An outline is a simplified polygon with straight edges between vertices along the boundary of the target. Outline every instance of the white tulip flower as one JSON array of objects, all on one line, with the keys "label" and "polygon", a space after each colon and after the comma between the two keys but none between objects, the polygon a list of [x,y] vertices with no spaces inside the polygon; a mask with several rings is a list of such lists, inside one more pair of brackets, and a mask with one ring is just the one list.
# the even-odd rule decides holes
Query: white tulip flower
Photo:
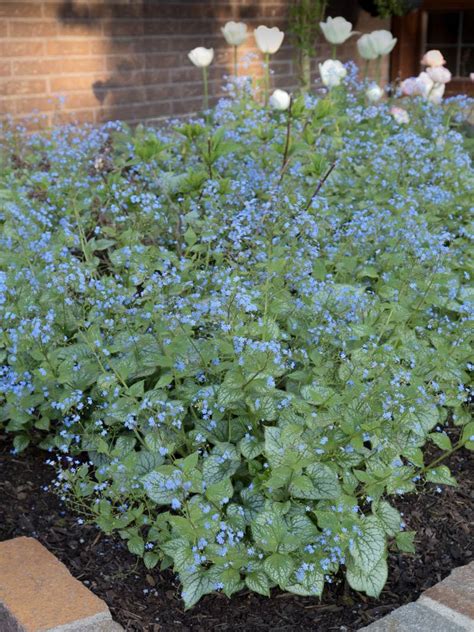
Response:
[{"label": "white tulip flower", "polygon": [[196,66],[202,69],[203,78],[204,100],[203,98],[204,109],[207,109],[209,105],[208,90],[208,67],[211,63],[214,57],[214,49],[208,49],[204,47],[196,47],[188,53],[189,60]]},{"label": "white tulip flower", "polygon": [[329,88],[338,86],[347,74],[347,71],[343,64],[338,60],[327,59],[323,64],[319,64],[319,70],[323,84]]},{"label": "white tulip flower", "polygon": [[234,46],[239,46],[245,42],[247,38],[247,25],[241,22],[229,21],[225,25],[221,30],[226,41],[229,45]]},{"label": "white tulip flower", "polygon": [[369,34],[364,34],[358,39],[357,43],[357,47],[359,54],[363,59],[368,60],[372,60],[377,58],[378,54],[374,48]]},{"label": "white tulip flower", "polygon": [[378,30],[362,36],[357,42],[358,51],[362,58],[368,60],[372,60],[390,53],[393,49],[397,41],[388,30]]},{"label": "white tulip flower", "polygon": [[397,38],[393,37],[390,31],[386,30],[377,30],[370,33],[370,37],[374,48],[377,52],[378,56],[383,56],[388,55],[392,51],[396,44]]},{"label": "white tulip flower", "polygon": [[384,94],[384,90],[378,85],[374,83],[374,84],[370,85],[365,94],[369,102],[374,103],[378,101],[382,98]]},{"label": "white tulip flower", "polygon": [[262,25],[254,30],[254,36],[258,47],[263,54],[273,54],[277,52],[281,46],[284,38],[284,33],[277,27],[270,28]]},{"label": "white tulip flower", "polygon": [[343,17],[328,17],[326,22],[320,22],[320,27],[326,40],[330,43],[334,45],[342,44],[353,34],[352,29],[352,24]]},{"label": "white tulip flower", "polygon": [[276,89],[269,98],[269,102],[272,107],[277,110],[283,111],[288,109],[290,105],[291,99],[290,94],[284,90]]},{"label": "white tulip flower", "polygon": [[268,103],[270,84],[270,72],[269,63],[270,55],[276,53],[280,48],[284,38],[284,33],[277,27],[270,28],[263,25],[261,25],[256,29],[254,31],[254,36],[258,47],[264,55],[264,85],[265,105],[269,104]]},{"label": "white tulip flower", "polygon": [[214,49],[212,48],[208,49],[204,47],[197,47],[192,50],[188,53],[188,57],[193,64],[198,67],[203,68],[208,67],[212,63],[214,56]]}]

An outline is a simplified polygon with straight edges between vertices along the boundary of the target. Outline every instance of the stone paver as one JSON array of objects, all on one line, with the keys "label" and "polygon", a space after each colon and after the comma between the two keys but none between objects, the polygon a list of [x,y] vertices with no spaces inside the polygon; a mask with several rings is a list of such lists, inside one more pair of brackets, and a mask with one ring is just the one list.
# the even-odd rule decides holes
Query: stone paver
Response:
[{"label": "stone paver", "polygon": [[389,615],[370,625],[361,629],[361,630],[373,632],[465,632],[465,629],[438,614],[432,610],[421,605],[417,602],[399,608]]},{"label": "stone paver", "polygon": [[120,626],[113,622],[107,605],[71,575],[65,566],[51,553],[34,538],[20,537],[0,543],[0,632],[109,632],[121,630]]},{"label": "stone paver", "polygon": [[370,625],[361,629],[360,631],[381,632],[474,632],[474,562],[454,570],[448,577],[423,593],[417,602],[399,608],[389,615]]}]

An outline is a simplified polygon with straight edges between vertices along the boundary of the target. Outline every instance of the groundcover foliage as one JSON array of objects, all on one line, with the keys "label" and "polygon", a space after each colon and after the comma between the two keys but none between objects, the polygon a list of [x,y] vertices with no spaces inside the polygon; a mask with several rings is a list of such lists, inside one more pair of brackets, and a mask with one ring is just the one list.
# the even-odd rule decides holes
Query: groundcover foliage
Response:
[{"label": "groundcover foliage", "polygon": [[[473,448],[474,429],[467,412],[470,349],[468,337],[472,265],[468,248],[468,210],[473,188],[469,162],[456,126],[459,101],[438,106],[415,99],[405,103],[411,118],[409,125],[395,122],[387,104],[366,107],[362,93],[352,86],[333,89],[329,95],[295,100],[290,113],[267,111],[248,96],[223,100],[207,119],[171,123],[156,131],[111,123],[99,128],[63,128],[21,139],[15,131],[3,130],[0,275],[0,423],[13,435],[17,452],[34,441],[50,451],[60,493],[106,532],[118,531],[149,568],[172,566],[179,575],[187,607],[214,589],[230,595],[245,587],[268,596],[273,586],[301,595],[320,595],[342,566],[351,587],[377,597],[387,579],[387,546],[410,551],[413,538],[389,498],[414,490],[417,483],[455,484],[449,470],[439,462],[426,463],[423,448],[431,441],[448,454],[463,445]],[[459,425],[459,440],[452,444],[445,427]]]}]

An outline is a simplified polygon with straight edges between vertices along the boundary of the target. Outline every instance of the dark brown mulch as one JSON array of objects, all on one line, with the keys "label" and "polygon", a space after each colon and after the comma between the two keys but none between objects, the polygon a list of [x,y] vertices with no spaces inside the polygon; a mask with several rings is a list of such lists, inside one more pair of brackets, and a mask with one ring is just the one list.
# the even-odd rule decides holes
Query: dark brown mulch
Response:
[{"label": "dark brown mulch", "polygon": [[61,504],[55,494],[43,490],[51,481],[53,469],[44,464],[45,454],[32,449],[20,457],[11,455],[8,441],[0,436],[0,540],[25,535],[37,538],[65,564],[75,576],[107,602],[115,619],[129,631],[151,632],[258,631],[287,632],[302,629],[328,632],[332,630],[353,631],[383,616],[395,608],[417,598],[421,592],[442,579],[455,567],[468,563],[474,557],[474,495],[471,485],[474,469],[469,453],[463,452],[453,455],[447,463],[460,482],[458,488],[446,488],[439,494],[432,485],[421,495],[409,495],[396,502],[409,528],[417,531],[417,555],[391,554],[389,581],[378,601],[351,591],[342,581],[332,585],[325,591],[322,601],[275,592],[271,600],[246,592],[229,600],[223,595],[207,596],[193,609],[184,613],[176,581],[171,572],[147,571],[126,549],[120,539],[103,535],[93,526],[79,525],[73,513]]}]

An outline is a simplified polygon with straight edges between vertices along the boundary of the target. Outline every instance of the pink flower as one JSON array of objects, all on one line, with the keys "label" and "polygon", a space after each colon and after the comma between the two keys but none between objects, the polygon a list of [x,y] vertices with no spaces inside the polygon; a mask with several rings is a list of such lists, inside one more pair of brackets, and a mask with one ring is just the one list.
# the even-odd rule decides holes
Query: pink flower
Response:
[{"label": "pink flower", "polygon": [[452,76],[450,71],[442,66],[431,67],[427,68],[426,72],[434,83],[441,84],[446,84],[451,80]]},{"label": "pink flower", "polygon": [[433,67],[443,66],[446,62],[442,54],[439,50],[430,50],[425,53],[421,61],[422,64],[426,66]]},{"label": "pink flower", "polygon": [[410,120],[410,118],[408,112],[404,109],[396,106],[392,106],[390,109],[390,113],[393,117],[396,122],[400,124],[408,124]]}]

